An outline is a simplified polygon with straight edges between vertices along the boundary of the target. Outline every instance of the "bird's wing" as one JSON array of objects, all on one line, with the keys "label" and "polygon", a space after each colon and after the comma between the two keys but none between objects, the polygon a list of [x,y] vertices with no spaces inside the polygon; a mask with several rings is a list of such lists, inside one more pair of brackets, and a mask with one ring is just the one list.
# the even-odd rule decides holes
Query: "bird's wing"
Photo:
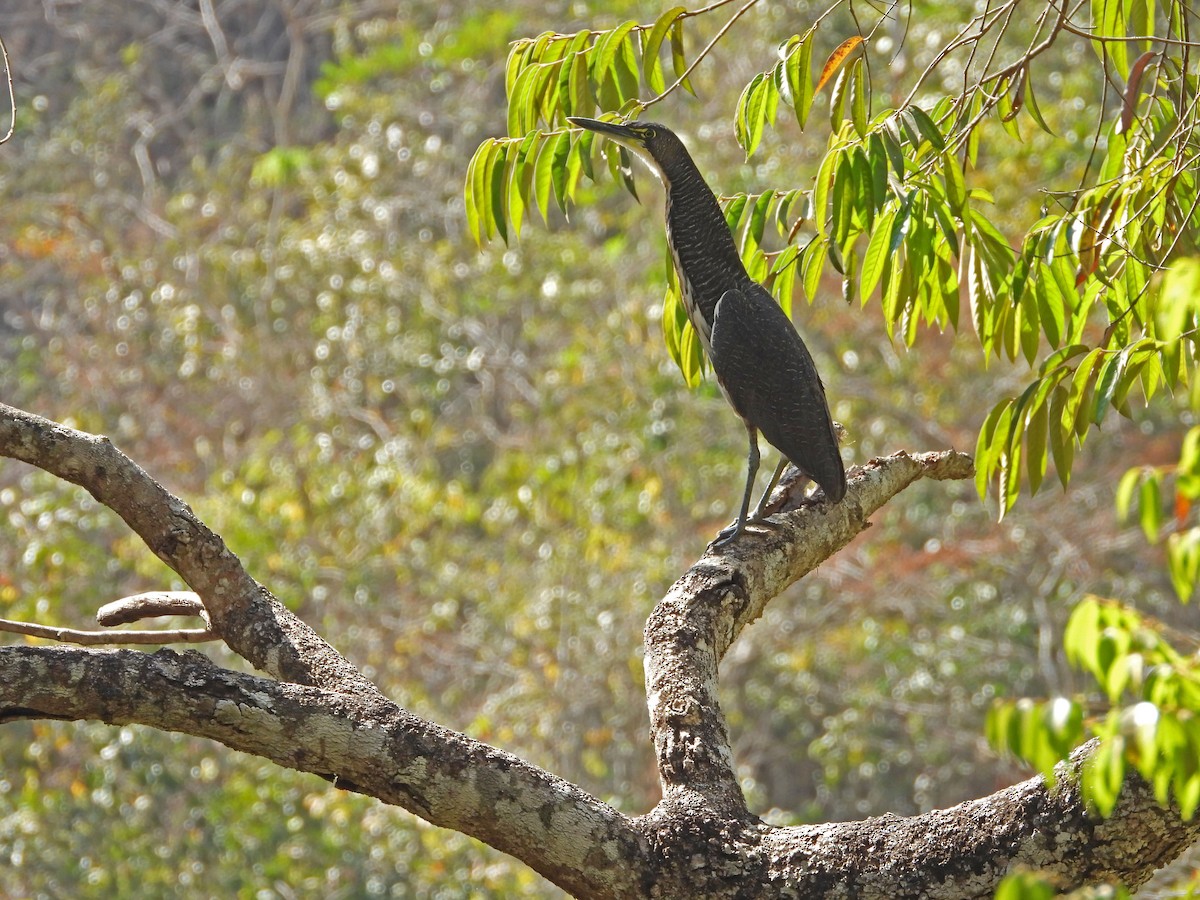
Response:
[{"label": "bird's wing", "polygon": [[726,291],[716,306],[711,335],[711,355],[714,372],[734,409],[797,467],[820,484],[829,498],[838,502],[845,492],[845,474],[822,382],[810,354],[786,315],[765,289],[755,284],[742,289]]}]

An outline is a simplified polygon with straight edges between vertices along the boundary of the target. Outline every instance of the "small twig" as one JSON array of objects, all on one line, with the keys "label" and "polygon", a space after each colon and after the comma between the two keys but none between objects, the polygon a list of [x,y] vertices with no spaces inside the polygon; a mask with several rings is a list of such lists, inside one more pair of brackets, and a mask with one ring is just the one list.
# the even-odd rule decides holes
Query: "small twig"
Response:
[{"label": "small twig", "polygon": [[209,625],[207,613],[198,594],[190,591],[152,591],[129,596],[103,605],[96,613],[96,620],[101,626],[109,627],[143,620],[171,615],[199,616]]},{"label": "small twig", "polygon": [[2,36],[0,36],[0,54],[3,60],[4,72],[8,90],[10,105],[11,115],[9,128],[2,138],[0,136],[0,144],[7,142],[13,135],[15,131],[15,117],[16,113],[14,89],[12,75],[6,48],[3,41]]},{"label": "small twig", "polygon": [[68,643],[87,645],[194,643],[219,639],[209,628],[152,631],[87,631],[55,627],[4,619],[0,619],[0,632],[14,633]]}]

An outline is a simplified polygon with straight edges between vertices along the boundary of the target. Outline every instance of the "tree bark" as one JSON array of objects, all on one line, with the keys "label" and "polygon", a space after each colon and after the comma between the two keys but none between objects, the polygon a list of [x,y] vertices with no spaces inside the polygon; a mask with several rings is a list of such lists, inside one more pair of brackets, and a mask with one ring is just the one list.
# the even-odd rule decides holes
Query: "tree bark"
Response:
[{"label": "tree bark", "polygon": [[43,718],[132,723],[209,738],[409,810],[432,823],[469,834],[523,861],[554,883],[580,897],[990,898],[999,880],[1016,865],[1047,869],[1069,887],[1116,879],[1135,887],[1197,839],[1200,821],[1182,822],[1177,810],[1157,805],[1149,788],[1131,773],[1114,814],[1102,822],[1089,816],[1079,791],[1079,769],[1095,745],[1086,745],[1059,767],[1058,784],[1051,791],[1040,776],[979,800],[913,817],[884,816],[863,821],[784,828],[767,825],[749,813],[736,777],[727,730],[717,699],[717,664],[732,643],[774,597],[869,526],[869,516],[918,478],[970,478],[971,459],[954,451],[877,459],[853,474],[845,500],[836,506],[804,502],[744,536],[722,554],[705,556],[684,575],[652,612],[645,631],[648,704],[663,796],[653,811],[628,817],[568,782],[502,751],[414,716],[383,696],[365,677],[248,575],[224,543],[183,504],[107,441],[0,404],[0,455],[20,459],[82,486],[123,518],[203,599],[217,635],[271,678],[223,670],[201,654],[25,646],[0,648],[0,721]]}]

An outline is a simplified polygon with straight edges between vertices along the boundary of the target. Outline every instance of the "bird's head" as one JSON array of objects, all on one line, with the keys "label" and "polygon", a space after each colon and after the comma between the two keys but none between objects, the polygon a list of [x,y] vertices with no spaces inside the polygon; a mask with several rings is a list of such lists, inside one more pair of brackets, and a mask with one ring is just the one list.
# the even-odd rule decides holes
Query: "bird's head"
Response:
[{"label": "bird's head", "polygon": [[666,126],[650,122],[634,122],[623,124],[579,117],[568,117],[568,121],[575,126],[604,135],[632,151],[650,167],[664,184],[669,185],[674,174],[679,171],[679,166],[691,164],[690,157],[681,140]]}]

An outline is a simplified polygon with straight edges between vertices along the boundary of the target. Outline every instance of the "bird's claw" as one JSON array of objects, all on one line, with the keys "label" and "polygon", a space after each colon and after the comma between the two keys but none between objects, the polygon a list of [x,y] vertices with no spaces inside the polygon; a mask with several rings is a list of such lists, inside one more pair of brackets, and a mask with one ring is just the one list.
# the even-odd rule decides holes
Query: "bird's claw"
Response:
[{"label": "bird's claw", "polygon": [[706,548],[708,552],[721,548],[729,544],[736,538],[747,530],[748,526],[762,523],[767,517],[756,512],[743,520],[738,520],[722,529]]},{"label": "bird's claw", "polygon": [[728,544],[744,530],[744,524],[740,522],[736,522],[721,530],[718,534],[707,546],[706,550],[710,552],[716,549],[723,547]]}]

